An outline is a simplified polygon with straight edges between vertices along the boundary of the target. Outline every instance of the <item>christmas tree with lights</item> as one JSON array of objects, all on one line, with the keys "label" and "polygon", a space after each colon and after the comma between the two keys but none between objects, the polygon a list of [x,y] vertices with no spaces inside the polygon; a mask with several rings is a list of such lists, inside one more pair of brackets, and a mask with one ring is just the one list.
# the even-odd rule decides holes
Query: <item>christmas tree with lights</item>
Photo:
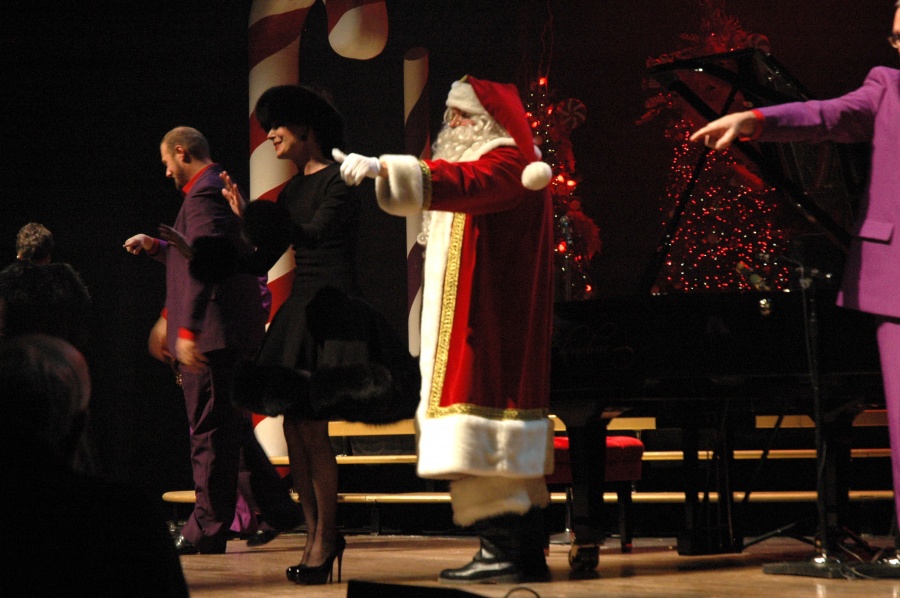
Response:
[{"label": "christmas tree with lights", "polygon": [[[665,136],[674,146],[667,186],[661,201],[664,222],[670,224],[679,219],[659,275],[652,289],[654,293],[785,289],[788,285],[788,268],[768,262],[765,256],[783,254],[797,224],[797,214],[786,206],[779,191],[766,184],[741,156],[731,149],[715,152],[688,140],[691,133],[705,123],[677,94],[664,90],[649,77],[644,84],[654,94],[645,102],[646,112],[638,124],[665,118]],[[724,0],[699,0],[704,13],[699,34],[682,35],[683,48],[647,61],[648,68],[678,60],[750,48],[768,51],[768,41],[764,36],[746,33],[737,21],[724,13]],[[685,76],[702,78],[703,90],[714,110],[726,110],[731,86],[721,81],[717,90],[715,79],[694,72]],[[733,101],[734,109],[746,109]]]},{"label": "christmas tree with lights", "polygon": [[588,299],[594,295],[595,289],[590,273],[590,262],[601,250],[599,227],[581,210],[581,198],[577,192],[580,179],[576,171],[574,153],[571,138],[571,132],[586,120],[586,108],[582,102],[574,98],[556,101],[549,90],[546,76],[541,76],[531,83],[526,97],[525,108],[533,131],[535,144],[540,148],[543,160],[551,166],[554,175],[549,186],[553,198],[555,233],[555,300],[563,301]]}]

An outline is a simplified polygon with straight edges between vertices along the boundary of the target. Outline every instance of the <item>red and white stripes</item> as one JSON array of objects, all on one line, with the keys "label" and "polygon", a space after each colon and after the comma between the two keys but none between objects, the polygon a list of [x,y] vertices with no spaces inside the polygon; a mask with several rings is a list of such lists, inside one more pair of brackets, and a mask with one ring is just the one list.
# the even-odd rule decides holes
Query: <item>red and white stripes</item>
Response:
[{"label": "red and white stripes", "polygon": [[373,58],[382,52],[387,42],[388,28],[387,10],[384,0],[326,0],[328,20],[329,44],[336,53],[345,58],[364,60]]},{"label": "red and white stripes", "polygon": [[[416,47],[406,52],[404,56],[404,109],[405,147],[407,152],[422,159],[430,158],[431,144],[429,130],[429,102],[427,85],[428,75],[428,54],[426,48]],[[408,320],[409,351],[414,356],[418,356],[420,351],[420,317],[422,297],[422,275],[424,264],[423,247],[417,243],[417,237],[421,229],[422,219],[421,213],[407,218],[406,227]]]}]

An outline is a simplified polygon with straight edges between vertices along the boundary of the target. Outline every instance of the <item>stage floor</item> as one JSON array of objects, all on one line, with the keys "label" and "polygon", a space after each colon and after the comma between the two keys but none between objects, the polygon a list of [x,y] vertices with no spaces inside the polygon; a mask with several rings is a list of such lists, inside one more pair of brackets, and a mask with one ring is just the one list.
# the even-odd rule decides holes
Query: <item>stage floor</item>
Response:
[{"label": "stage floor", "polygon": [[[285,534],[263,547],[249,549],[243,541],[230,541],[226,555],[193,555],[180,558],[192,596],[240,597],[319,596],[348,596],[348,580],[407,585],[423,589],[413,595],[429,596],[427,589],[454,587],[475,596],[524,598],[529,597],[703,597],[832,598],[839,597],[894,598],[900,595],[900,580],[830,579],[789,575],[772,575],[763,572],[763,564],[787,561],[804,561],[814,553],[811,546],[790,538],[772,538],[747,548],[740,554],[705,556],[678,556],[673,539],[636,538],[632,554],[620,554],[617,540],[611,540],[602,548],[596,577],[584,579],[571,578],[567,558],[568,546],[552,545],[548,562],[553,577],[549,583],[525,584],[530,590],[511,591],[515,584],[448,586],[435,581],[440,570],[465,564],[477,551],[477,540],[471,537],[445,537],[348,535],[341,582],[324,586],[297,586],[285,578],[285,568],[298,562],[305,539],[305,534]],[[892,538],[865,538],[874,547],[892,546]],[[386,597],[397,594],[387,590]]]}]

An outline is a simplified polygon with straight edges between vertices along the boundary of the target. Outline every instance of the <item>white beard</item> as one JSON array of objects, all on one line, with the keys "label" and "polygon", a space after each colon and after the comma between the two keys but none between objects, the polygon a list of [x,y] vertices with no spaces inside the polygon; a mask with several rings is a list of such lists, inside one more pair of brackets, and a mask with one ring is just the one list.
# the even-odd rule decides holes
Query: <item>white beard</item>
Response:
[{"label": "white beard", "polygon": [[475,124],[452,127],[445,125],[439,133],[435,142],[432,147],[433,158],[451,161],[460,161],[466,153],[473,152],[486,143],[500,137],[508,137],[509,135],[493,118],[485,114],[478,114],[469,117]]},{"label": "white beard", "polygon": [[[432,147],[433,158],[451,162],[466,161],[465,157],[475,155],[478,149],[485,144],[495,139],[510,136],[493,118],[486,114],[477,114],[469,117],[475,124],[454,127],[450,127],[445,124],[439,133]],[[421,230],[417,236],[417,242],[423,246],[427,245],[427,241],[431,215],[431,211],[423,211],[423,217]]]}]

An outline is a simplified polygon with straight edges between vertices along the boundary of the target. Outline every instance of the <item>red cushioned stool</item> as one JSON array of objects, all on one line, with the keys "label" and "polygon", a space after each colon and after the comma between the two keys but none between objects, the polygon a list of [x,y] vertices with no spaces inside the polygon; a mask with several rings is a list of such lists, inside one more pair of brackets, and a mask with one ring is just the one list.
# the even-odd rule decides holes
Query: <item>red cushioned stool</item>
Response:
[{"label": "red cushioned stool", "polygon": [[[605,481],[608,486],[614,489],[617,495],[621,549],[623,553],[631,553],[633,536],[632,511],[632,485],[641,478],[644,446],[640,439],[628,436],[606,436],[606,447]],[[555,436],[554,441],[554,473],[545,477],[548,484],[572,484],[568,436]],[[567,523],[570,518],[571,508],[571,488],[567,488]]]}]

